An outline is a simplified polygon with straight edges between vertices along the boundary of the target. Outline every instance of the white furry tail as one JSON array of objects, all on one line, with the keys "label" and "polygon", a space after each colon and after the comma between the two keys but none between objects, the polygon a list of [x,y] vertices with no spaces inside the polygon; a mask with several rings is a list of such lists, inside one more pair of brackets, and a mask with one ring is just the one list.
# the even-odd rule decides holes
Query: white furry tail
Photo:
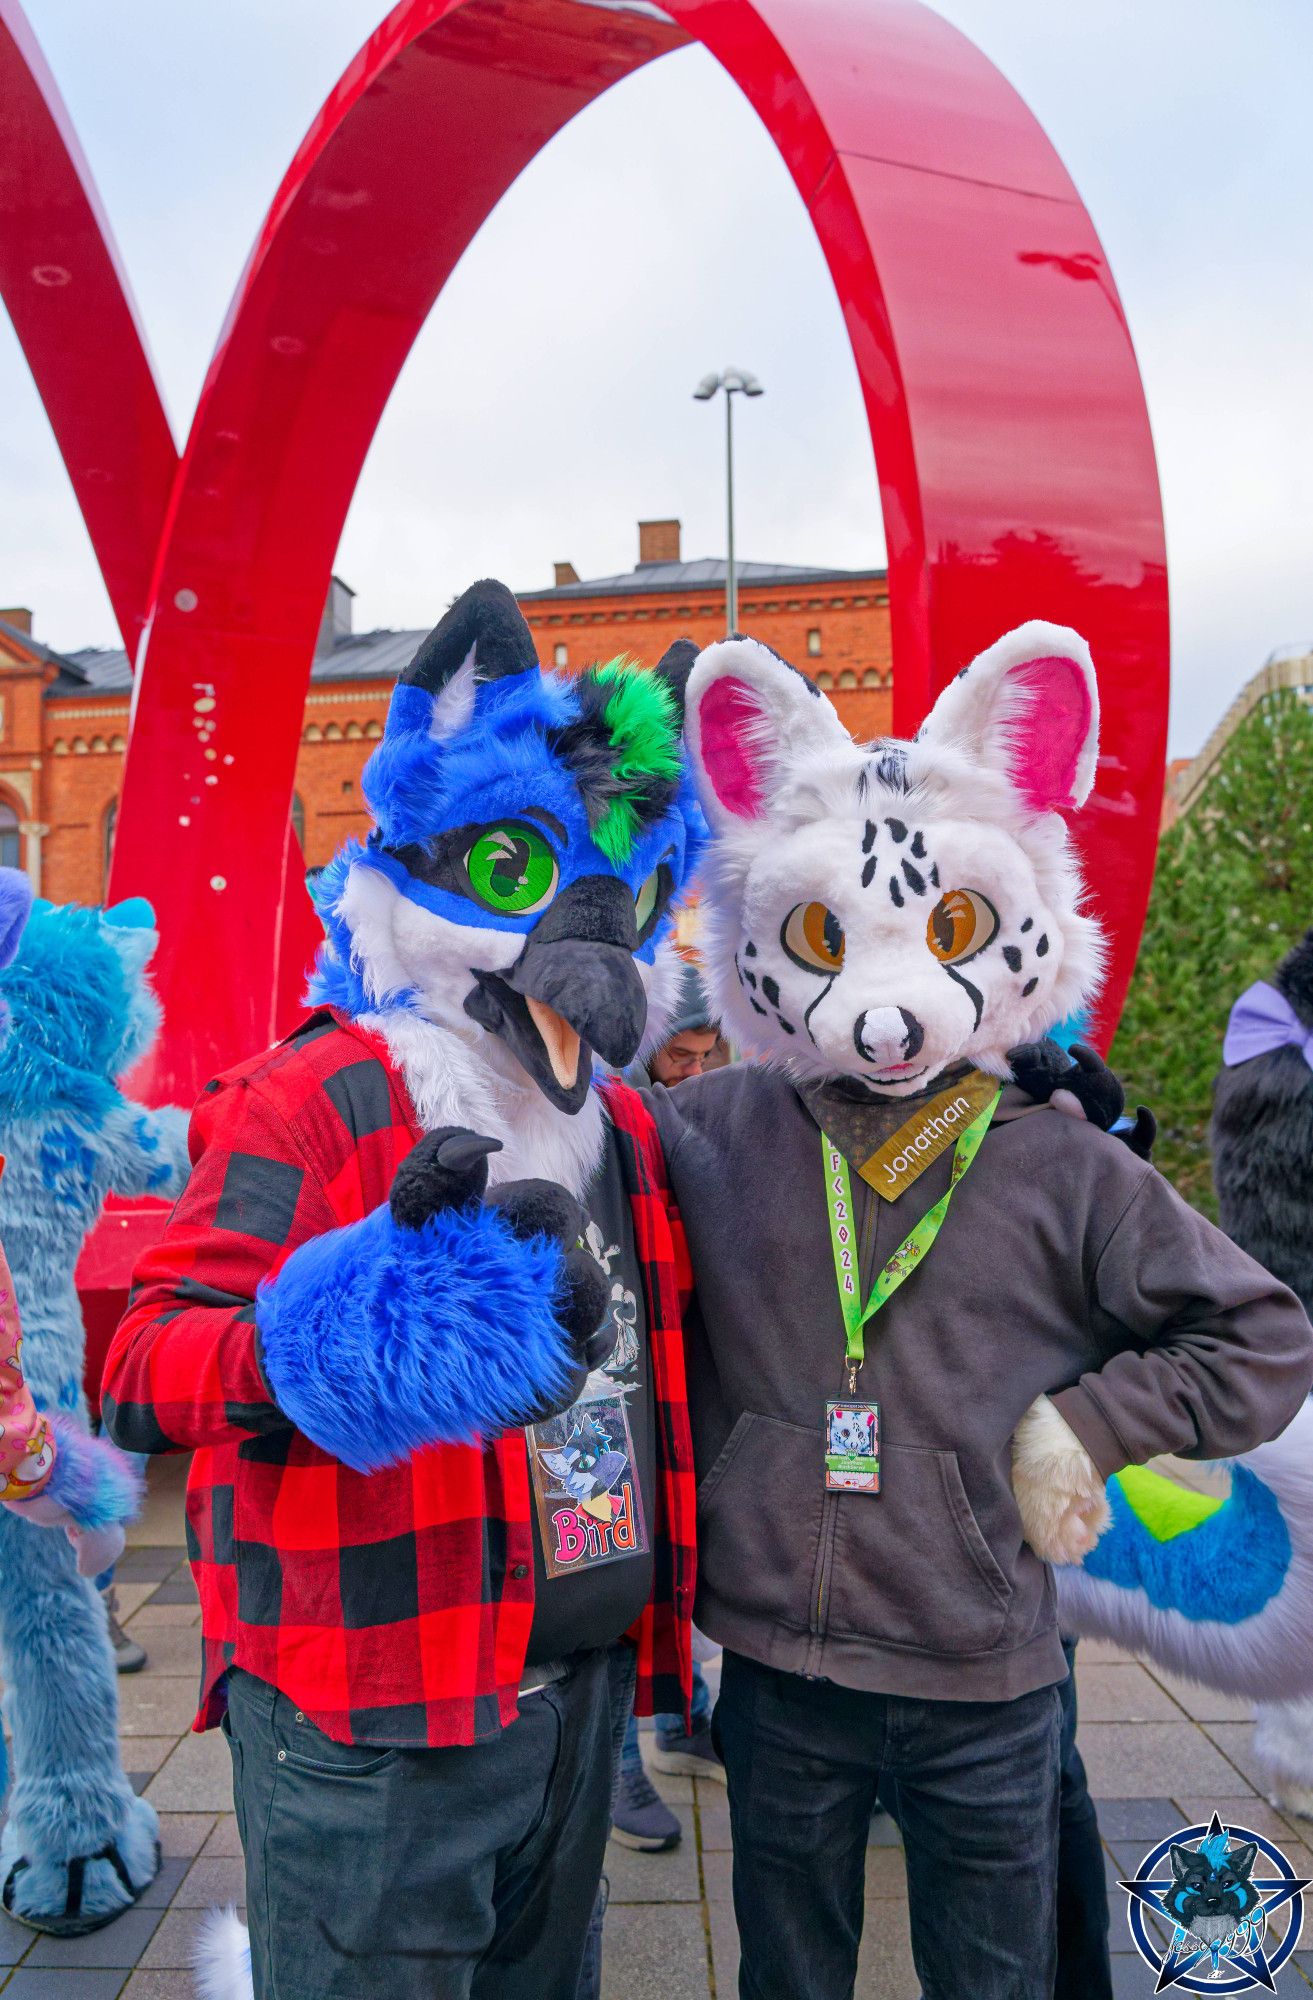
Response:
[{"label": "white furry tail", "polygon": [[1253,1755],[1260,1784],[1272,1804],[1280,1810],[1313,1820],[1313,1698],[1288,1702],[1257,1705]]},{"label": "white furry tail", "polygon": [[1047,1396],[1040,1396],[1025,1413],[1012,1439],[1013,1485],[1026,1542],[1041,1559],[1054,1564],[1077,1563],[1092,1549],[1111,1520],[1104,1482],[1079,1440]]},{"label": "white furry tail", "polygon": [[253,2000],[253,1991],[249,1937],[234,1908],[209,1910],[202,1919],[197,1935],[193,1964],[198,2000]]}]

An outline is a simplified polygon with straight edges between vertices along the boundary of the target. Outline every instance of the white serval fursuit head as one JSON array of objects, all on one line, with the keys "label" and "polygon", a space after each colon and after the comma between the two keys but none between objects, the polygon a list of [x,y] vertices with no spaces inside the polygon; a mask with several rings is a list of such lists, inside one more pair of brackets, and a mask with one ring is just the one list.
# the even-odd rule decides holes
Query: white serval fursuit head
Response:
[{"label": "white serval fursuit head", "polygon": [[[1098,925],[1084,909],[1084,889],[1063,814],[1082,806],[1092,788],[1098,748],[1098,690],[1088,647],[1072,630],[1032,621],[981,654],[943,691],[914,740],[856,744],[816,684],[751,638],[735,636],[703,650],[688,681],[685,734],[704,812],[714,832],[703,875],[707,970],[726,1030],[746,1051],[803,1079],[844,1077],[885,1098],[923,1091],[946,1067],[965,1060],[1000,1078],[1009,1074],[1008,1053],[1086,1006],[1102,974],[1103,947]],[[1108,1518],[1103,1482],[1075,1436],[1044,1397],[1024,1417],[1013,1441],[1015,1489],[1029,1543],[1047,1561],[1079,1560]]]}]

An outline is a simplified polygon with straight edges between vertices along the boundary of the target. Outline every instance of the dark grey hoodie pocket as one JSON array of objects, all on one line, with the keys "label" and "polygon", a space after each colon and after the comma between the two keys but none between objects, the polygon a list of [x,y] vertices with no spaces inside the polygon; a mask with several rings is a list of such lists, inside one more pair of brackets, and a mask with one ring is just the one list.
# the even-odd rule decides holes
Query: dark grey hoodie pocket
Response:
[{"label": "dark grey hoodie pocket", "polygon": [[839,1495],[825,1626],[835,1636],[868,1638],[937,1655],[966,1656],[988,1651],[1000,1638],[1011,1602],[1012,1588],[983,1536],[965,1492],[955,1451],[885,1444],[881,1451],[882,1490],[879,1496]]},{"label": "dark grey hoodie pocket", "polygon": [[819,1428],[799,1426],[750,1412],[742,1414],[698,1488],[698,1565],[700,1585],[726,1606],[805,1630],[809,1622],[823,1505],[823,1439]]}]

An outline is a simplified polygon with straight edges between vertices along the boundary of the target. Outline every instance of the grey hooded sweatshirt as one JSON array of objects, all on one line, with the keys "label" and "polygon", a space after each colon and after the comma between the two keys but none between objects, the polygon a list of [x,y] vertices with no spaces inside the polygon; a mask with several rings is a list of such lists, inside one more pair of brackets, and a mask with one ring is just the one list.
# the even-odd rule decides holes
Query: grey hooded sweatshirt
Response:
[{"label": "grey hooded sweatshirt", "polygon": [[[1024,1542],[1011,1483],[1010,1438],[1035,1397],[1047,1392],[1105,1476],[1166,1451],[1206,1459],[1242,1452],[1279,1433],[1313,1386],[1313,1330],[1294,1296],[1199,1215],[1118,1140],[1008,1088],[928,1256],[866,1327],[866,1358],[855,1394],[881,1406],[880,1494],[824,1491],[825,1402],[847,1398],[844,1329],[833,1268],[818,1119],[856,1167],[870,1154],[872,1133],[832,1086],[800,1092],[781,1074],[740,1064],[650,1095],[697,1282],[685,1338],[698,1496],[699,1572],[696,1621],[715,1640],[770,1666],[876,1692],[952,1700],[1008,1700],[1064,1677],[1051,1574]],[[949,1184],[951,1148],[890,1203],[851,1173],[864,1303],[877,1271]],[[897,1106],[896,1124],[945,1084]]]}]

